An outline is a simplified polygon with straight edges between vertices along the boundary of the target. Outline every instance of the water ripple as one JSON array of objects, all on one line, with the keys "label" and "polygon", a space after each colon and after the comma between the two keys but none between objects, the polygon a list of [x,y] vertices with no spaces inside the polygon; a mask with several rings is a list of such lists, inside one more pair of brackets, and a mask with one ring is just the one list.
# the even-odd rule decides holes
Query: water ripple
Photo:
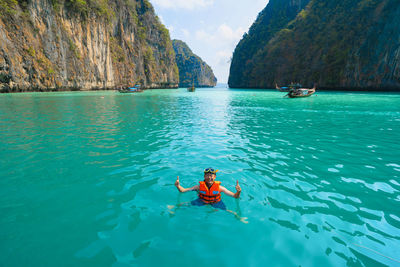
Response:
[{"label": "water ripple", "polygon": [[[399,250],[400,224],[398,205],[400,201],[399,162],[400,107],[398,98],[388,98],[372,94],[321,93],[318,97],[288,102],[277,92],[261,91],[256,93],[230,90],[199,90],[192,94],[179,90],[150,90],[138,95],[125,95],[109,92],[53,94],[24,94],[0,97],[0,160],[2,164],[0,184],[1,237],[4,245],[8,247],[8,266],[18,266],[29,260],[33,265],[43,265],[43,261],[34,255],[49,255],[48,262],[54,266],[60,257],[69,265],[179,265],[180,261],[171,255],[180,254],[183,260],[214,260],[230,254],[226,261],[216,262],[225,265],[259,265],[268,261],[284,266],[301,265],[326,265],[330,266],[379,264],[393,266]],[[187,205],[198,196],[193,192],[179,194],[173,184],[177,175],[184,187],[194,186],[202,177],[202,170],[209,166],[219,169],[218,178],[227,189],[234,191],[238,179],[243,190],[240,201],[222,196],[230,212]],[[243,248],[237,251],[238,241]]]}]

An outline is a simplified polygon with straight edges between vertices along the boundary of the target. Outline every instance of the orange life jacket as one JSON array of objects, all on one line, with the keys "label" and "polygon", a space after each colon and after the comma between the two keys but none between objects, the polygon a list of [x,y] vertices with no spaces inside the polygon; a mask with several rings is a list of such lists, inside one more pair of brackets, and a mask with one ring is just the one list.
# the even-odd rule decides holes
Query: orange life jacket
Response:
[{"label": "orange life jacket", "polygon": [[199,196],[200,200],[201,199],[206,203],[215,203],[220,201],[221,200],[220,183],[222,182],[218,181],[214,181],[213,185],[209,189],[204,181],[200,181],[199,192],[198,190]]}]

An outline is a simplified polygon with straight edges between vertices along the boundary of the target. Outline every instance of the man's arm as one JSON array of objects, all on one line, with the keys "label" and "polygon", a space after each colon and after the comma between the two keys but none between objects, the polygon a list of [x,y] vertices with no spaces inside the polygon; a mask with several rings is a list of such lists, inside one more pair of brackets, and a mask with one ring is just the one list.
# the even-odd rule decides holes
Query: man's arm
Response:
[{"label": "man's arm", "polygon": [[180,187],[179,176],[177,176],[177,181],[176,179],[175,185],[179,191],[180,192],[182,193],[190,191],[199,190],[199,185],[194,186],[190,188],[183,188],[181,185]]},{"label": "man's arm", "polygon": [[240,197],[241,189],[240,184],[239,186],[238,180],[236,186],[236,191],[238,192],[234,193],[225,188],[226,187],[220,186],[220,188],[221,192],[225,193],[227,195],[235,198],[239,198]]}]

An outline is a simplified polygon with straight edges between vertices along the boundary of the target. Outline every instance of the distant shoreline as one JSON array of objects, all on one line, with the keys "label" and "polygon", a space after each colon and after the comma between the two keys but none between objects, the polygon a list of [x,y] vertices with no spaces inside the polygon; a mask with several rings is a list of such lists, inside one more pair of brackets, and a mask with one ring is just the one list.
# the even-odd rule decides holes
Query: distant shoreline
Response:
[{"label": "distant shoreline", "polygon": [[[57,89],[47,89],[49,90],[44,89],[26,90],[22,89],[4,90],[0,90],[0,94],[15,93],[39,93],[62,92],[85,92],[108,91],[118,91],[118,89],[104,88],[87,89],[77,88],[59,88]],[[350,93],[354,92],[359,93],[365,92],[378,93],[400,93],[400,89],[395,89],[387,88],[383,89],[371,88],[367,89],[347,88],[328,88],[330,89],[322,88],[317,88],[317,92],[343,92]],[[209,88],[234,90],[255,91],[278,91],[274,88],[261,88],[251,87],[253,88],[247,87],[229,87],[223,84],[218,84],[213,87],[195,87],[198,88],[202,88],[206,89]],[[144,91],[149,90],[158,90],[181,89],[187,87],[175,87],[173,88],[145,88]]]},{"label": "distant shoreline", "polygon": [[[389,88],[391,87],[385,88],[381,88],[371,87],[367,88],[349,87],[336,87],[332,88],[324,87],[317,87],[316,89],[317,93],[319,91],[327,92],[332,91],[354,92],[396,92],[400,93],[400,88]],[[277,90],[273,87],[269,88],[261,87],[227,87],[230,89],[234,89],[253,90]]]},{"label": "distant shoreline", "polygon": [[[40,88],[26,89],[14,88],[12,89],[0,89],[0,93],[19,93],[40,92],[70,92],[79,91],[83,92],[96,91],[117,91],[120,89],[118,88],[94,88],[90,89],[78,88],[51,88],[53,89]],[[143,88],[144,90],[157,89],[161,89],[165,90],[172,89],[176,89],[179,87],[153,87],[149,88]]]}]

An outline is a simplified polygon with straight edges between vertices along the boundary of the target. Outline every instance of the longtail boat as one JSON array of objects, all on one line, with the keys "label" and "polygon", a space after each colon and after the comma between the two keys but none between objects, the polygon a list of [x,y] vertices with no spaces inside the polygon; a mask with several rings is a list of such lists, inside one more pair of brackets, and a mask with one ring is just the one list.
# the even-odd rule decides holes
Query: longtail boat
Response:
[{"label": "longtail boat", "polygon": [[276,89],[281,92],[288,92],[292,90],[296,90],[301,88],[302,86],[302,85],[298,83],[294,84],[296,83],[293,83],[289,84],[290,85],[283,87],[279,87],[276,83]]},{"label": "longtail boat", "polygon": [[288,92],[287,96],[290,98],[308,97],[315,93],[316,89],[316,88],[315,84],[314,87],[310,89],[311,88],[302,88],[302,85],[298,83],[293,83],[285,87],[279,87],[276,83],[276,89],[281,92]]},{"label": "longtail boat", "polygon": [[193,83],[192,86],[188,88],[187,89],[188,92],[195,92],[195,87]]},{"label": "longtail boat", "polygon": [[301,88],[289,91],[290,92],[286,95],[290,98],[295,98],[308,97],[315,93],[316,89],[316,88],[315,84],[314,87],[310,89],[308,88]]},{"label": "longtail boat", "polygon": [[135,85],[134,87],[130,87],[118,90],[121,93],[136,93],[143,92],[143,91],[140,87],[140,85]]}]

